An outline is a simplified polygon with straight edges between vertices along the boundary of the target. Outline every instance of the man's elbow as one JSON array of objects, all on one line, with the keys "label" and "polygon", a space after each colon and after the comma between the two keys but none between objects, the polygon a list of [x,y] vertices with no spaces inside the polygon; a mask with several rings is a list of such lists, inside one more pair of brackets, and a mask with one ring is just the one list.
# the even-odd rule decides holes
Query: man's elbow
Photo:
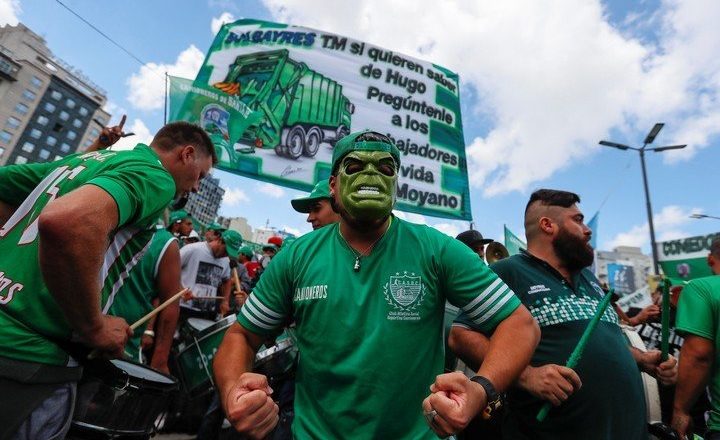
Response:
[{"label": "man's elbow", "polygon": [[457,354],[459,348],[462,344],[462,332],[467,330],[456,326],[452,326],[450,333],[448,337],[448,347],[453,353]]},{"label": "man's elbow", "polygon": [[521,306],[516,309],[510,317],[512,320],[510,327],[522,333],[523,333],[523,339],[532,343],[533,350],[540,341],[541,333],[538,323],[532,316],[525,306]]},{"label": "man's elbow", "polygon": [[48,206],[38,217],[38,233],[42,240],[42,241],[55,243],[60,242],[66,237],[68,237],[68,229],[73,222],[69,222],[66,216],[61,212]]}]

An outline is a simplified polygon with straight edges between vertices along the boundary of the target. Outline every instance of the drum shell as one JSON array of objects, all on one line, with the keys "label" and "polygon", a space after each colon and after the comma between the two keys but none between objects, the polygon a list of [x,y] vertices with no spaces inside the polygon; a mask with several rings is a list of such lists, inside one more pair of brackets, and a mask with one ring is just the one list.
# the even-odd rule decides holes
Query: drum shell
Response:
[{"label": "drum shell", "polygon": [[[167,408],[172,392],[178,388],[177,381],[171,377],[139,364],[123,361],[114,361],[109,365],[94,364],[86,367],[83,377],[79,383],[76,403],[73,418],[73,427],[77,430],[86,430],[111,436],[124,435],[148,435],[154,431],[154,425],[159,415]],[[165,377],[164,381],[160,382],[131,374],[119,367],[131,363],[136,370],[149,370],[150,374]]]},{"label": "drum shell", "polygon": [[[645,372],[641,373],[645,395],[648,423],[662,420],[660,397],[657,380]],[[642,351],[646,351],[646,346],[637,332],[633,327],[623,325],[621,327],[624,334],[630,345]]]},{"label": "drum shell", "polygon": [[226,331],[236,320],[235,315],[231,315],[199,331],[190,330],[192,342],[188,341],[180,346],[176,359],[178,372],[184,388],[192,397],[209,392],[212,388],[211,378],[208,374],[212,374],[212,360],[223,338]]}]

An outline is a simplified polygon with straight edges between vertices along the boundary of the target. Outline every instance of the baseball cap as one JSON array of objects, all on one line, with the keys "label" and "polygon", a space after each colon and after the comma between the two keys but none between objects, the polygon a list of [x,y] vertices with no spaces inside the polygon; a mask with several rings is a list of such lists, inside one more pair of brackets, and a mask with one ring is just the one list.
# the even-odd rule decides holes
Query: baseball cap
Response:
[{"label": "baseball cap", "polygon": [[208,230],[212,230],[220,232],[226,231],[228,229],[221,226],[221,225],[215,222],[213,222],[209,224],[207,228]]},{"label": "baseball cap", "polygon": [[241,234],[236,231],[232,230],[227,230],[222,233],[221,237],[225,244],[228,255],[233,259],[237,259],[240,249],[242,245],[242,238]]},{"label": "baseball cap", "polygon": [[270,244],[274,245],[278,248],[282,247],[283,241],[283,239],[279,236],[273,236],[269,237],[267,242]]},{"label": "baseball cap", "polygon": [[475,230],[469,230],[461,233],[456,236],[456,239],[462,242],[467,246],[472,248],[474,244],[478,243],[485,244],[491,243],[494,240],[490,239],[485,239],[479,231]]},{"label": "baseball cap", "polygon": [[239,250],[239,255],[244,255],[249,258],[250,258],[253,256],[253,252],[251,248],[248,246],[242,246]]},{"label": "baseball cap", "polygon": [[400,167],[400,152],[391,139],[387,136],[368,130],[352,133],[340,139],[336,144],[333,150],[332,163],[332,170],[335,171],[340,161],[344,156],[353,151],[377,151],[390,153],[395,161],[397,166]]},{"label": "baseball cap", "polygon": [[194,230],[193,230],[188,234],[188,238],[195,238],[199,240],[200,238],[198,232]]},{"label": "baseball cap", "polygon": [[330,199],[330,193],[329,180],[325,179],[317,183],[308,197],[303,197],[291,200],[291,205],[297,212],[304,213],[308,213],[319,200],[326,199]]},{"label": "baseball cap", "polygon": [[181,209],[181,210],[172,211],[169,215],[169,223],[172,224],[180,222],[184,219],[192,216],[186,211]]}]

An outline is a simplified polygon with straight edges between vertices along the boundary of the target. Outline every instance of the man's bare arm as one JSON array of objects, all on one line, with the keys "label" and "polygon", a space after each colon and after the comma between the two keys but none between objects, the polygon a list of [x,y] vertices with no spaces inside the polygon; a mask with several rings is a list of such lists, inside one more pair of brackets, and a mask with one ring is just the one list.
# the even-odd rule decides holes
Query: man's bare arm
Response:
[{"label": "man's bare arm", "polygon": [[12,215],[15,211],[17,207],[10,204],[6,202],[0,200],[0,225],[4,225],[7,221]]},{"label": "man's bare arm", "polygon": [[490,338],[479,332],[461,326],[453,325],[449,336],[448,343],[449,347],[456,356],[462,360],[468,367],[474,371],[478,370],[490,346]]},{"label": "man's bare arm", "polygon": [[99,277],[110,234],[118,225],[118,210],[115,200],[105,191],[95,185],[86,185],[49,203],[40,215],[38,221],[39,243],[39,262],[45,283],[71,326],[79,335],[81,342],[119,356],[130,333],[129,327],[122,318],[102,316],[100,305],[100,287]]},{"label": "man's bare arm", "polygon": [[679,358],[679,371],[674,400],[672,422],[673,427],[684,435],[688,431],[690,419],[690,410],[710,380],[713,362],[715,356],[714,341],[695,335],[687,335],[682,346]]},{"label": "man's bare arm", "polygon": [[[158,315],[158,319],[154,326],[155,330],[155,342],[151,366],[167,373],[168,369],[167,363],[179,315],[179,301],[175,302],[163,310]],[[162,303],[173,296],[182,289],[181,282],[180,257],[178,241],[173,240],[168,246],[159,263],[156,285],[160,302]]]}]

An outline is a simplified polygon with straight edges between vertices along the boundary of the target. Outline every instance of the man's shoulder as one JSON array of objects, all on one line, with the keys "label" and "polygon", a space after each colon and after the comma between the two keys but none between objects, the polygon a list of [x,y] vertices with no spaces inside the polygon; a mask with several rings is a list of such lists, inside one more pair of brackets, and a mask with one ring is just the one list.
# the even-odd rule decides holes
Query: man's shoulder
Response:
[{"label": "man's shoulder", "polygon": [[167,229],[163,228],[157,228],[154,233],[153,240],[159,242],[166,242],[170,240],[177,240],[177,238],[170,232]]},{"label": "man's shoulder", "polygon": [[393,223],[396,223],[395,232],[400,239],[410,240],[418,243],[423,246],[441,247],[456,244],[466,246],[452,237],[434,228],[424,224],[413,223],[393,216]]},{"label": "man's shoulder", "polygon": [[498,274],[498,275],[513,272],[526,270],[530,267],[531,263],[527,257],[520,254],[516,254],[500,260],[490,265],[490,268]]},{"label": "man's shoulder", "polygon": [[714,293],[715,296],[720,297],[720,275],[713,275],[709,276],[698,278],[689,281],[684,290],[693,290],[704,291],[708,293]]}]

